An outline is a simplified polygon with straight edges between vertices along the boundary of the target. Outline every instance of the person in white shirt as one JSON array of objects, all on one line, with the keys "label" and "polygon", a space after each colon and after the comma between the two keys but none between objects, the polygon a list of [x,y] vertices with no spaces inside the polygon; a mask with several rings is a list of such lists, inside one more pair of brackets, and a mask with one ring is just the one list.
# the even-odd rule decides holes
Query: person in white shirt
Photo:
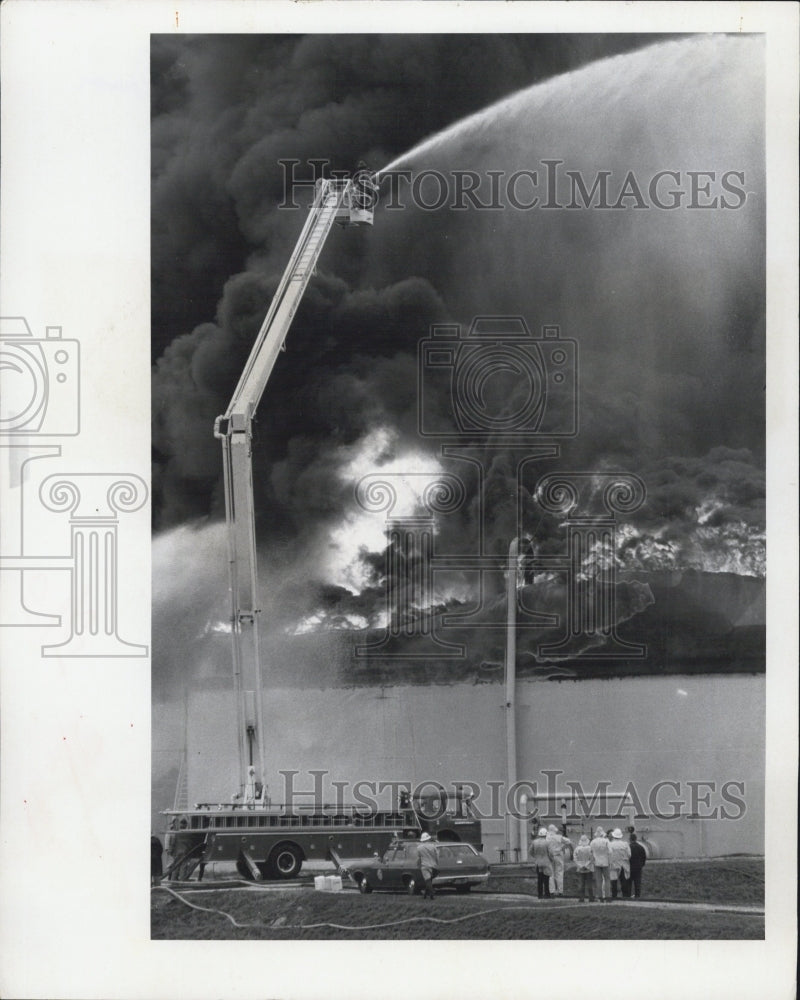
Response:
[{"label": "person in white shirt", "polygon": [[594,881],[595,895],[598,901],[605,902],[609,899],[610,888],[609,877],[610,847],[609,842],[605,835],[605,829],[597,826],[594,837],[589,845],[593,857],[594,867]]},{"label": "person in white shirt", "polygon": [[631,853],[629,845],[625,841],[621,830],[617,828],[612,831],[609,849],[609,875],[611,887],[611,899],[617,899],[619,890],[619,878],[621,873],[625,879],[629,879]]},{"label": "person in white shirt", "polygon": [[585,902],[587,887],[589,901],[594,901],[594,887],[593,883],[594,863],[588,835],[582,835],[577,846],[574,851],[574,858],[578,878],[580,902]]},{"label": "person in white shirt", "polygon": [[563,896],[564,867],[564,847],[572,847],[569,839],[561,835],[555,825],[551,824],[548,828],[547,835],[547,841],[553,863],[553,873],[550,887],[555,896]]},{"label": "person in white shirt", "polygon": [[244,799],[245,805],[249,808],[253,808],[257,797],[256,786],[255,767],[251,764],[248,768],[245,788]]},{"label": "person in white shirt", "polygon": [[531,845],[532,859],[535,865],[537,873],[537,890],[538,898],[551,898],[551,892],[550,885],[553,872],[552,857],[549,847],[546,828],[541,827]]}]

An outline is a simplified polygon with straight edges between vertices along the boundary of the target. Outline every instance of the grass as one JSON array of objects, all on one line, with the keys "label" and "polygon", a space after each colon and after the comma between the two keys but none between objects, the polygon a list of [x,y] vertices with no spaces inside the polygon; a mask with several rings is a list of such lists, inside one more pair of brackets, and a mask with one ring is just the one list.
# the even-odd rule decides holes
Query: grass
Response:
[{"label": "grass", "polygon": [[[739,857],[692,861],[666,861],[646,864],[642,878],[642,899],[760,906],[764,906],[764,861],[758,858]],[[488,887],[489,891],[536,893],[536,878],[497,874],[491,876]],[[578,884],[574,869],[568,869],[565,875],[564,891],[567,896],[577,895]]]},{"label": "grass", "polygon": [[[159,939],[311,939],[315,940],[412,939],[764,939],[763,916],[704,910],[644,908],[622,902],[609,905],[565,903],[522,904],[490,898],[478,891],[461,898],[442,890],[433,903],[397,894],[318,893],[309,888],[269,892],[220,890],[215,893],[186,894],[194,905],[222,910],[247,927],[237,928],[221,914],[194,911],[164,891],[152,893],[152,937]],[[642,895],[650,900],[682,897],[698,903],[757,905],[763,897],[763,860],[725,858],[725,862],[671,862],[647,866]],[[503,892],[530,891],[530,879],[492,879]],[[569,893],[571,872],[567,873],[564,890]]]}]

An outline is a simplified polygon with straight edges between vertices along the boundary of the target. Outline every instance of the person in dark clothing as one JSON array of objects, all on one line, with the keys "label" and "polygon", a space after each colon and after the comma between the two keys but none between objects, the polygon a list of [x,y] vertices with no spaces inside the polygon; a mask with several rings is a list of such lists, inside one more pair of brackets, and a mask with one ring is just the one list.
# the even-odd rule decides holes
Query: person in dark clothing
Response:
[{"label": "person in dark clothing", "polygon": [[420,838],[420,845],[418,849],[418,854],[424,886],[424,898],[434,899],[433,879],[437,872],[437,867],[438,857],[432,840],[430,836],[427,832],[423,832]]},{"label": "person in dark clothing", "polygon": [[151,886],[160,884],[163,873],[162,862],[163,846],[159,838],[151,833]]},{"label": "person in dark clothing", "polygon": [[630,877],[625,882],[622,887],[622,891],[623,897],[630,898],[632,888],[634,893],[635,898],[640,898],[641,892],[641,884],[642,870],[646,862],[646,853],[644,848],[638,841],[635,833],[630,833]]},{"label": "person in dark clothing", "polygon": [[546,828],[542,827],[532,842],[531,847],[532,859],[536,868],[537,876],[537,890],[538,898],[551,899],[550,881],[553,874],[552,856],[548,842]]}]

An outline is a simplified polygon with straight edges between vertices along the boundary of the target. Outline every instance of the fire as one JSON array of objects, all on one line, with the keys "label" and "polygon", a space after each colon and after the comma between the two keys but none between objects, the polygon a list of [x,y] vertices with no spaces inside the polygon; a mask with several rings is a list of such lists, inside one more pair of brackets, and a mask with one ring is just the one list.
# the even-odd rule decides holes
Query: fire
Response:
[{"label": "fire", "polygon": [[362,630],[368,628],[370,623],[366,617],[359,615],[328,615],[320,611],[306,616],[297,623],[295,627],[285,629],[288,634],[299,635],[322,630]]},{"label": "fire", "polygon": [[[322,630],[363,630],[383,627],[397,614],[418,618],[476,602],[480,583],[473,572],[437,571],[423,592],[414,592],[414,551],[407,549],[392,562],[387,553],[387,520],[419,515],[424,509],[423,492],[437,477],[448,475],[438,456],[402,442],[397,431],[382,425],[354,445],[341,450],[340,479],[352,492],[352,501],[338,525],[329,533],[323,556],[314,566],[319,580],[345,591],[340,600],[307,604],[284,630],[292,635]],[[757,522],[758,506],[752,506],[753,523],[748,523],[747,507],[736,508],[737,492],[717,482],[715,490],[688,503],[681,511],[654,517],[659,505],[627,519],[619,517],[613,534],[603,533],[577,569],[577,581],[611,577],[612,570],[640,573],[689,570],[760,577],[765,575],[765,531]],[[392,506],[375,512],[363,509],[356,496],[356,487],[366,477],[391,483]],[[604,499],[599,475],[588,502],[601,510]],[[565,558],[569,522],[560,524]],[[691,467],[689,480],[697,479],[697,470]],[[544,551],[553,554],[552,538]],[[537,582],[542,584],[542,572],[537,573]]]},{"label": "fire", "polygon": [[232,630],[230,622],[226,621],[207,621],[197,638],[202,638],[210,635],[219,634],[230,634]]},{"label": "fire", "polygon": [[703,520],[689,526],[680,537],[673,537],[673,527],[668,525],[650,533],[642,532],[630,525],[622,526],[618,533],[623,543],[618,554],[618,567],[626,569],[643,571],[692,569],[712,573],[727,573],[764,578],[766,570],[766,532],[738,520],[714,528],[705,523],[710,513]]},{"label": "fire", "polygon": [[425,480],[419,476],[434,477],[444,471],[436,457],[420,450],[407,449],[397,454],[399,433],[389,428],[381,427],[368,434],[359,444],[358,451],[341,468],[339,474],[342,481],[354,488],[353,504],[340,526],[331,532],[326,554],[323,558],[321,567],[325,580],[359,593],[371,582],[371,574],[363,559],[365,553],[382,551],[386,544],[384,515],[361,510],[355,499],[355,487],[364,476],[374,474],[390,478],[397,493],[397,501],[391,513],[393,517],[409,516],[420,509]]}]

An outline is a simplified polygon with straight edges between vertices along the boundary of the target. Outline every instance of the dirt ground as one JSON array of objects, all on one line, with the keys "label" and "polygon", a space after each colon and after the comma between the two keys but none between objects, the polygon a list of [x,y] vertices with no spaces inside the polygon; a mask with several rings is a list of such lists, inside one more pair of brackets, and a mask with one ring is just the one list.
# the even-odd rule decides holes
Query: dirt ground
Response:
[{"label": "dirt ground", "polygon": [[[567,871],[564,900],[541,901],[523,898],[535,893],[535,883],[518,872],[494,871],[489,886],[462,897],[443,889],[433,902],[400,894],[319,893],[308,887],[177,892],[177,896],[164,889],[152,892],[151,925],[153,939],[533,939],[763,939],[763,860],[746,858],[694,862],[682,861],[653,863],[644,870],[642,902],[581,903],[572,897],[574,873]],[[750,909],[746,913],[727,908],[739,906]]]}]

